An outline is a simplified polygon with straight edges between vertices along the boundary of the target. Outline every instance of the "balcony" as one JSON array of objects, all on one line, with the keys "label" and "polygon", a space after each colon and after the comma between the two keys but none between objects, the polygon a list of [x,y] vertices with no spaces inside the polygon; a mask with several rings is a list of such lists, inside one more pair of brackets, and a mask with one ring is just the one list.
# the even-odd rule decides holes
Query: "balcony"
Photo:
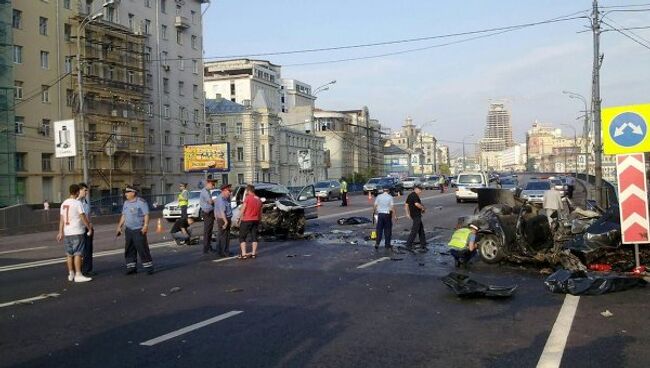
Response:
[{"label": "balcony", "polygon": [[190,27],[190,23],[189,21],[186,17],[182,16],[175,16],[175,20],[174,24],[176,28],[185,29],[189,28]]}]

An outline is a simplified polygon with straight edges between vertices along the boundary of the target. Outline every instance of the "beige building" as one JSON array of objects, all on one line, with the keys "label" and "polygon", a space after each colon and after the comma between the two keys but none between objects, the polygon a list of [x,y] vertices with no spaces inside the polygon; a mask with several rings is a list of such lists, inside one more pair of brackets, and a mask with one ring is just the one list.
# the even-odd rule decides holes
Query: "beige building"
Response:
[{"label": "beige building", "polygon": [[438,142],[434,135],[423,131],[421,127],[417,127],[413,122],[411,118],[407,116],[401,130],[395,132],[388,137],[391,143],[410,153],[411,157],[410,162],[410,175],[431,175],[439,172],[441,164],[448,165],[448,148],[444,149],[438,145]]}]

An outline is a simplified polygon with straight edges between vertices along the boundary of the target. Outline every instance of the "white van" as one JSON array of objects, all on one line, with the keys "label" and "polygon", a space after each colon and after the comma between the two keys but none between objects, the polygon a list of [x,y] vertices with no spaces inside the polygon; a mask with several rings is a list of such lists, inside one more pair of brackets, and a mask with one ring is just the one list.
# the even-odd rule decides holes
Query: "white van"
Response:
[{"label": "white van", "polygon": [[482,172],[461,172],[456,179],[456,202],[459,203],[469,200],[478,200],[478,194],[470,190],[473,188],[485,188],[489,186],[489,182],[486,174]]}]

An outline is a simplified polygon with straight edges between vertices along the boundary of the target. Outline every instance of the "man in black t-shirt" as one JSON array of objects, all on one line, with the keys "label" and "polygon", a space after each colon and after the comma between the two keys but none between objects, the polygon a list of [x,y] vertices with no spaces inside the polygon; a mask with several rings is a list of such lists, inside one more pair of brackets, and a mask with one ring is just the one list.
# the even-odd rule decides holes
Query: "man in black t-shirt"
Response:
[{"label": "man in black t-shirt", "polygon": [[419,236],[419,240],[422,248],[426,248],[426,238],[424,228],[422,222],[422,215],[426,209],[422,204],[419,196],[422,191],[422,186],[419,184],[414,187],[413,193],[409,194],[404,205],[406,216],[412,219],[412,228],[406,244],[406,248],[413,249],[413,243],[415,240],[416,236]]},{"label": "man in black t-shirt", "polygon": [[191,233],[189,228],[191,224],[193,224],[195,220],[190,217],[186,218],[180,217],[182,218],[177,219],[170,231],[177,245],[189,244],[191,237]]}]

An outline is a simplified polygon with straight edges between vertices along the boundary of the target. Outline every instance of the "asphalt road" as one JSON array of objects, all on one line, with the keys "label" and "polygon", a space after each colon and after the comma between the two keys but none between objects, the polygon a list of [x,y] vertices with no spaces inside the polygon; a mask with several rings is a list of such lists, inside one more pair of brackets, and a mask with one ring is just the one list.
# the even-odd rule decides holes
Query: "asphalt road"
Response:
[{"label": "asphalt road", "polygon": [[[42,233],[2,239],[0,266],[0,366],[33,367],[86,366],[109,367],[402,367],[470,366],[475,367],[530,367],[538,364],[566,296],[547,293],[538,270],[507,265],[491,266],[476,262],[468,272],[475,279],[489,283],[519,286],[514,297],[506,300],[458,299],[438,279],[453,270],[453,263],[444,246],[459,216],[472,214],[475,204],[456,204],[452,193],[425,192],[423,197],[428,210],[424,218],[431,251],[421,254],[394,254],[378,251],[364,240],[372,225],[338,226],[335,221],[342,216],[370,216],[368,199],[354,195],[350,207],[342,208],[336,203],[325,203],[319,210],[320,219],[308,222],[308,232],[321,235],[311,240],[263,242],[256,260],[217,259],[200,255],[200,247],[174,247],[163,238],[168,234],[150,234],[157,274],[125,276],[120,242],[114,243],[113,226],[99,227],[96,245],[101,255],[94,260],[98,274],[92,282],[81,284],[68,283],[64,265],[57,260],[63,256],[62,246],[53,240],[55,233]],[[563,367],[645,366],[650,359],[646,344],[650,338],[645,310],[648,290],[640,289],[596,297],[581,297],[561,360]],[[393,233],[397,240],[405,240],[410,222],[401,217]],[[17,304],[6,303],[41,295],[45,298]],[[607,309],[614,315],[606,319],[599,313]]]}]

